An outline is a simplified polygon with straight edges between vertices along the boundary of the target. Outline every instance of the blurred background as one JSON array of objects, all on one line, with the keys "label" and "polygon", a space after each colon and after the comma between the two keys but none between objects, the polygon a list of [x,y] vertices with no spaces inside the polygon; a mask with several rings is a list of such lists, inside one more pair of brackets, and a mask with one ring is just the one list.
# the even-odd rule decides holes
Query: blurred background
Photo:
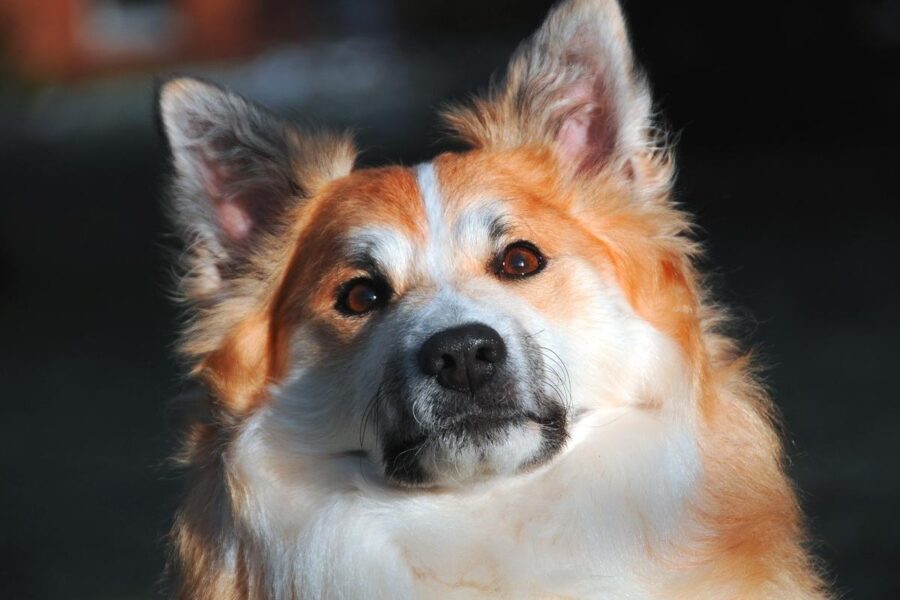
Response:
[{"label": "blurred background", "polygon": [[[174,444],[168,400],[185,388],[171,350],[178,316],[168,299],[167,230],[158,202],[165,160],[153,117],[152,92],[155,75],[176,72],[207,76],[298,120],[355,128],[367,164],[426,159],[442,149],[433,110],[444,101],[464,98],[501,70],[515,44],[538,25],[551,2],[534,0],[0,0],[0,527],[0,596],[7,598],[149,598],[162,596],[163,537],[178,499],[179,480],[164,463]],[[899,598],[900,472],[896,439],[900,436],[900,295],[897,264],[900,187],[900,1],[887,0],[714,3],[625,0],[636,50],[652,79],[663,115],[678,136],[679,178],[677,197],[697,217],[720,298],[738,308],[742,337],[762,355],[768,382],[784,416],[792,473],[799,484],[816,546],[836,587],[847,598]]]}]

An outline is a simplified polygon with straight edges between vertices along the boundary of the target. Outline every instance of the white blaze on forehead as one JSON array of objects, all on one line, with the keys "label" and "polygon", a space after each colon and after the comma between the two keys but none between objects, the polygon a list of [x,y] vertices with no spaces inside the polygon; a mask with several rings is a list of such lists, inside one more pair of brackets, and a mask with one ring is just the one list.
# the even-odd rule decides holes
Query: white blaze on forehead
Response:
[{"label": "white blaze on forehead", "polygon": [[433,236],[445,235],[446,228],[445,223],[446,218],[445,208],[433,163],[423,163],[416,168],[417,182],[424,205],[429,233]]},{"label": "white blaze on forehead", "polygon": [[425,163],[417,166],[416,173],[417,181],[424,207],[427,223],[427,243],[424,264],[430,276],[437,282],[444,282],[448,265],[444,264],[451,248],[452,244],[448,230],[446,209],[433,163]]},{"label": "white blaze on forehead", "polygon": [[495,250],[493,238],[497,224],[503,222],[504,211],[500,202],[493,200],[477,203],[451,220],[433,163],[423,163],[416,168],[417,180],[425,211],[427,222],[427,245],[424,257],[424,265],[435,282],[446,282],[455,262],[453,258],[462,253],[487,260]]}]

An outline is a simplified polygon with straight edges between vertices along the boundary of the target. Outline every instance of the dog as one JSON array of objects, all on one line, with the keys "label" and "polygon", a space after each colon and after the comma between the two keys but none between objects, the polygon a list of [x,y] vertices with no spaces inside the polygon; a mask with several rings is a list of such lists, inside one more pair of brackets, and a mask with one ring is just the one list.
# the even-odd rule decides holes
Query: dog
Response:
[{"label": "dog", "polygon": [[186,492],[172,528],[170,574],[179,598],[729,598],[824,598],[828,594],[806,542],[802,515],[788,477],[769,399],[754,378],[752,362],[723,332],[724,313],[712,302],[699,275],[690,219],[670,200],[674,161],[654,118],[649,86],[634,62],[622,13],[615,0],[564,0],[513,55],[504,80],[482,96],[443,112],[448,129],[467,147],[412,167],[354,168],[356,150],[348,135],[304,131],[231,92],[189,77],[172,78],[159,85],[158,108],[172,163],[171,209],[183,245],[178,290],[189,309],[179,349],[203,391],[179,456],[186,471]]}]

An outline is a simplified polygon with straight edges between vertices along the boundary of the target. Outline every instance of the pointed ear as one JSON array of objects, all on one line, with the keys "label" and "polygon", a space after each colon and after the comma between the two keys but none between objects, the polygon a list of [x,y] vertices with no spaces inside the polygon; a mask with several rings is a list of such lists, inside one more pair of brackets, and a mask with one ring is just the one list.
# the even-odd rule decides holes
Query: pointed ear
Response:
[{"label": "pointed ear", "polygon": [[629,158],[643,151],[650,145],[651,105],[650,93],[644,79],[636,70],[622,14],[616,0],[566,0],[555,6],[540,29],[519,47],[512,58],[504,81],[484,98],[476,99],[471,106],[451,109],[443,115],[451,129],[474,147],[515,147],[539,143],[550,146],[563,166],[577,173],[597,172],[608,166],[625,166]]},{"label": "pointed ear", "polygon": [[159,117],[171,151],[173,166],[173,217],[186,245],[186,275],[182,283],[182,292],[190,301],[221,294],[231,276],[246,270],[247,263],[262,242],[277,235],[295,206],[313,195],[330,180],[346,175],[351,171],[356,153],[348,138],[320,134],[309,135],[251,102],[213,85],[189,78],[175,78],[160,84],[158,96]]}]

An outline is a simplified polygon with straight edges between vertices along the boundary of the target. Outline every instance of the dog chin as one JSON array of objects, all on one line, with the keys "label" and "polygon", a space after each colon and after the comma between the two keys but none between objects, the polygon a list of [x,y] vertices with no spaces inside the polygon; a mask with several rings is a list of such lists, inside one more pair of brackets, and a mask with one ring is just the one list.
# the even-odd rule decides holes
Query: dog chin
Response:
[{"label": "dog chin", "polygon": [[402,487],[457,487],[497,477],[508,476],[528,471],[548,461],[561,451],[567,438],[565,410],[555,407],[543,415],[528,413],[506,413],[461,415],[436,426],[428,432],[413,437],[396,436],[385,441],[383,454],[385,477],[391,482]]}]

